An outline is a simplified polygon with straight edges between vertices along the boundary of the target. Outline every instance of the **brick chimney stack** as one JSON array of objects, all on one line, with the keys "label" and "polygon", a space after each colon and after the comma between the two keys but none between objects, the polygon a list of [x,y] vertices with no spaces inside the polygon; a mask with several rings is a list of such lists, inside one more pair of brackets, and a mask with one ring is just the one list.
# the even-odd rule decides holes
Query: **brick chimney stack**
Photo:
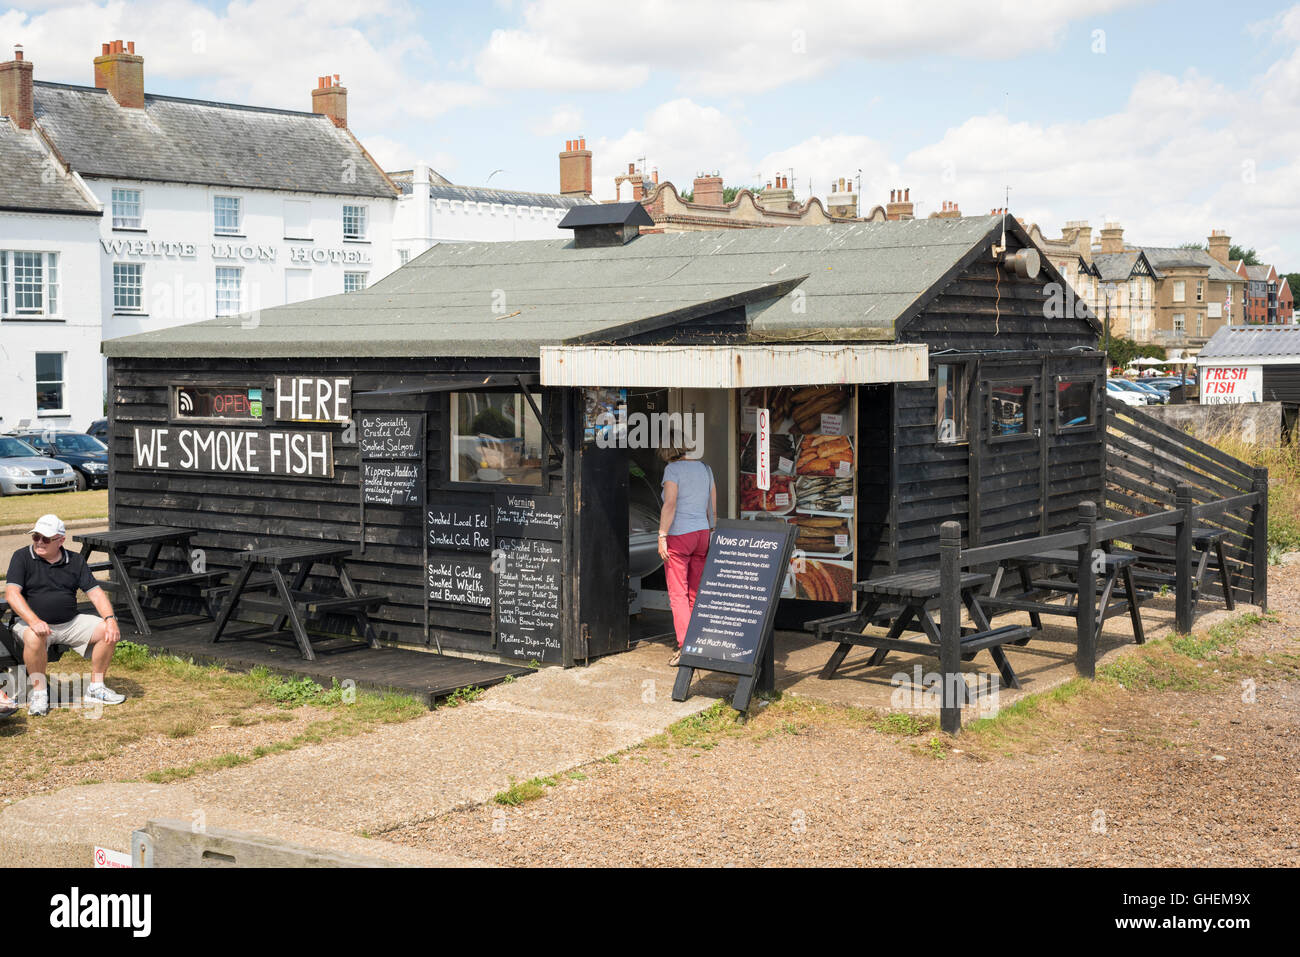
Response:
[{"label": "brick chimney stack", "polygon": [[931,215],[935,218],[948,219],[959,219],[962,215],[956,202],[946,200],[942,204],[942,209],[938,212]]},{"label": "brick chimney stack", "polygon": [[720,206],[724,204],[723,182],[722,177],[716,173],[706,175],[700,175],[695,178],[693,184],[693,204]]},{"label": "brick chimney stack", "polygon": [[586,147],[584,138],[566,141],[566,149],[559,154],[560,191],[562,195],[573,196],[590,196],[592,191],[592,153]]},{"label": "brick chimney stack", "polygon": [[1210,255],[1225,266],[1229,266],[1230,256],[1230,237],[1224,230],[1212,230],[1208,240],[1208,250]]},{"label": "brick chimney stack", "polygon": [[914,219],[914,207],[910,199],[910,188],[891,190],[889,203],[886,207],[886,218],[891,221],[910,220]]},{"label": "brick chimney stack", "polygon": [[348,125],[347,104],[347,89],[340,84],[339,74],[318,77],[318,85],[312,92],[312,112],[328,116],[336,127],[346,129]]},{"label": "brick chimney stack", "polygon": [[853,177],[847,176],[832,182],[827,198],[828,211],[830,215],[837,218],[852,219],[858,217],[858,198]]},{"label": "brick chimney stack", "polygon": [[126,108],[142,109],[145,105],[143,79],[143,57],[135,54],[134,41],[124,42],[119,40],[102,44],[102,54],[94,59],[94,85],[98,88],[107,90],[119,105]]},{"label": "brick chimney stack", "polygon": [[1107,222],[1100,232],[1101,244],[1101,254],[1107,254],[1120,253],[1124,251],[1123,236],[1123,228],[1117,222]]},{"label": "brick chimney stack", "polygon": [[8,116],[19,129],[31,129],[34,121],[33,80],[33,65],[24,59],[22,45],[16,45],[14,49],[14,60],[0,64],[0,115]]}]

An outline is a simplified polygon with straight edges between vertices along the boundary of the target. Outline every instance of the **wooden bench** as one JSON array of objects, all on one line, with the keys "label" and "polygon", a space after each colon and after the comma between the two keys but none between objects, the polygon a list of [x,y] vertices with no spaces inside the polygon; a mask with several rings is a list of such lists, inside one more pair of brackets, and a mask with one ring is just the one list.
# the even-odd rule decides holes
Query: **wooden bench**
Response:
[{"label": "wooden bench", "polygon": [[[1193,607],[1198,600],[1205,574],[1211,558],[1213,556],[1225,597],[1225,607],[1229,610],[1235,609],[1231,578],[1224,545],[1225,530],[1210,527],[1198,526],[1193,529],[1192,538],[1193,551],[1199,555],[1192,577],[1192,597]],[[1140,567],[1146,565],[1165,567],[1175,565],[1176,559],[1172,556],[1156,552],[1143,541],[1154,542],[1167,546],[1176,542],[1177,528],[1171,525],[1158,527],[1134,536],[1134,554],[1139,564],[1134,570],[1135,579],[1143,584],[1176,586],[1177,574]]]}]

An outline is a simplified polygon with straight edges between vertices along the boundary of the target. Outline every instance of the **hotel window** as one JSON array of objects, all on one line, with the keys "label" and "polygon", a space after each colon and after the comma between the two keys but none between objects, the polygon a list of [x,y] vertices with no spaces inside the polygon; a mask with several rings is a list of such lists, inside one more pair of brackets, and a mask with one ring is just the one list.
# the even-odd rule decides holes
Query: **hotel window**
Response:
[{"label": "hotel window", "polygon": [[410,256],[410,251],[406,249],[399,250],[399,265],[405,265],[409,262]]},{"label": "hotel window", "polygon": [[367,285],[367,278],[368,274],[364,272],[344,272],[344,293],[358,292],[365,289]]},{"label": "hotel window", "polygon": [[1185,281],[1181,280],[1173,281],[1173,287],[1172,302],[1185,302]]},{"label": "hotel window", "polygon": [[214,199],[214,233],[219,234],[239,234],[241,227],[241,201],[239,197],[217,196]]},{"label": "hotel window", "polygon": [[1185,315],[1180,313],[1181,314],[1173,314],[1172,318],[1173,326],[1173,330],[1177,332],[1183,332],[1185,329]]},{"label": "hotel window", "polygon": [[367,236],[367,206],[343,205],[343,234],[345,240],[365,240]]},{"label": "hotel window", "polygon": [[116,229],[142,229],[142,194],[140,190],[114,188],[111,195],[112,207],[112,226]]},{"label": "hotel window", "polygon": [[216,307],[215,312],[218,317],[238,315],[242,309],[242,267],[217,267],[215,271]]},{"label": "hotel window", "polygon": [[1197,336],[1199,337],[1204,335],[1204,321],[1205,317],[1204,313],[1197,313]]},{"label": "hotel window", "polygon": [[113,263],[114,308],[115,312],[141,312],[143,307],[142,291],[143,287],[143,263]]},{"label": "hotel window", "polygon": [[1204,301],[1204,281],[1198,280],[1196,284],[1196,301],[1200,302]]},{"label": "hotel window", "polygon": [[466,392],[450,394],[451,446],[449,481],[458,482],[537,486],[542,485],[543,435],[540,423],[527,398],[520,392]]},{"label": "hotel window", "polygon": [[58,254],[28,251],[0,251],[0,315],[11,318],[40,318],[57,316],[59,307]]},{"label": "hotel window", "polygon": [[941,364],[936,366],[936,438],[939,444],[959,444],[967,441],[966,366],[953,364]]},{"label": "hotel window", "polygon": [[35,353],[36,375],[35,379],[37,407],[38,413],[60,413],[64,411],[64,353]]},{"label": "hotel window", "polygon": [[307,200],[285,200],[283,205],[284,219],[284,238],[289,239],[312,239],[311,222],[311,202]]}]

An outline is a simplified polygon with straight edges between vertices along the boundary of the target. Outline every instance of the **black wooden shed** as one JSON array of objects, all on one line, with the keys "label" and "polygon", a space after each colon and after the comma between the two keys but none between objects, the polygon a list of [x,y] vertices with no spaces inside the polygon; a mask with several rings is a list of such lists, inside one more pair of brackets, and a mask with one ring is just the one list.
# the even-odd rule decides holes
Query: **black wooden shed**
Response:
[{"label": "black wooden shed", "polygon": [[[630,437],[629,416],[701,422],[700,453],[717,475],[723,516],[783,519],[799,524],[807,571],[788,583],[785,617],[811,617],[848,605],[852,580],[934,564],[940,523],[956,519],[969,546],[1065,529],[1084,500],[1102,501],[1104,481],[1104,367],[1097,323],[1009,216],[830,226],[627,236],[616,246],[569,241],[439,245],[366,290],[109,341],[111,520],[115,527],[159,523],[197,528],[212,565],[251,545],[322,540],[357,544],[357,583],[389,600],[374,618],[384,640],[465,653],[568,665],[629,647],[630,612],[662,601],[651,566],[639,567],[639,516],[652,533],[661,464]],[[758,408],[771,409],[775,443],[766,488],[758,481],[751,436]]]}]

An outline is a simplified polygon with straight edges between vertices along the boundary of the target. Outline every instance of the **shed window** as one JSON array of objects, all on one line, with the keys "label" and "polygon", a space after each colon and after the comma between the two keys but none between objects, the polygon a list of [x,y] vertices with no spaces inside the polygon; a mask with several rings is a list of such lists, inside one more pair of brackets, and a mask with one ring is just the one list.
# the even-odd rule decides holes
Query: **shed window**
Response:
[{"label": "shed window", "polygon": [[966,366],[958,364],[941,364],[936,366],[936,439],[941,444],[959,444],[967,441],[967,394]]},{"label": "shed window", "polygon": [[458,392],[450,395],[451,440],[450,481],[458,482],[536,486],[542,485],[543,435],[540,423],[527,399],[520,392]]},{"label": "shed window", "polygon": [[1094,395],[1095,383],[1094,379],[1070,378],[1061,377],[1057,383],[1057,427],[1059,432],[1071,429],[1090,429],[1094,424]]},{"label": "shed window", "polygon": [[1032,382],[1028,381],[990,383],[988,425],[990,440],[1006,439],[1030,435],[1032,431]]}]

